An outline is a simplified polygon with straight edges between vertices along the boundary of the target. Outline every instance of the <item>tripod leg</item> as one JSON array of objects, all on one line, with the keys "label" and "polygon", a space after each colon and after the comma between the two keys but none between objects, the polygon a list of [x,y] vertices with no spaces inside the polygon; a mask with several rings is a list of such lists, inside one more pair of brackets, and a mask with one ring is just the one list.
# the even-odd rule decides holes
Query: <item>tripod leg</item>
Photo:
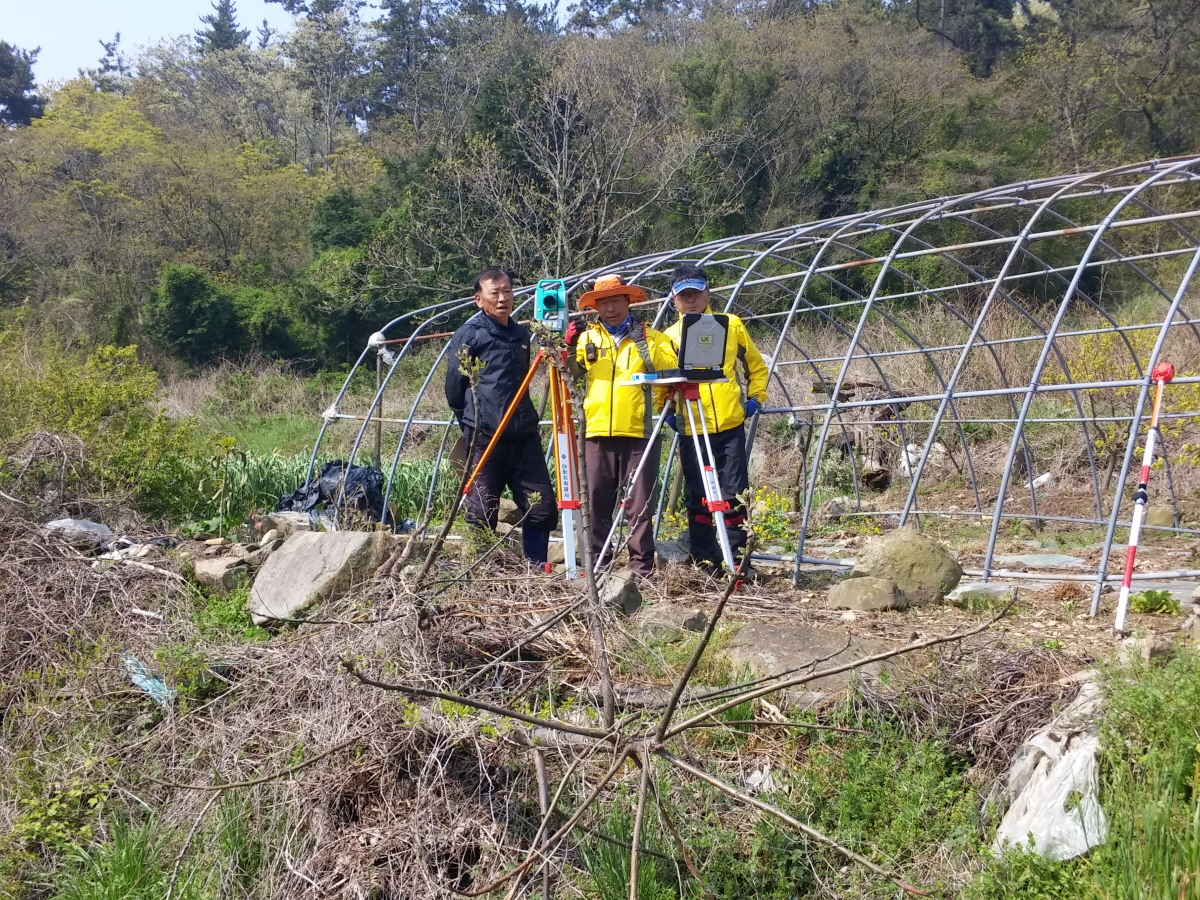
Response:
[{"label": "tripod leg", "polygon": [[[707,464],[701,467],[709,509],[712,515],[725,565],[730,573],[736,571],[724,513],[729,507],[728,502],[722,497],[719,479],[714,466],[715,459],[704,413],[702,400],[697,399],[698,416],[700,421],[700,431],[707,454]],[[700,439],[693,424],[693,438],[696,443],[698,458],[704,459],[700,455]],[[689,422],[693,421],[689,402]]]}]

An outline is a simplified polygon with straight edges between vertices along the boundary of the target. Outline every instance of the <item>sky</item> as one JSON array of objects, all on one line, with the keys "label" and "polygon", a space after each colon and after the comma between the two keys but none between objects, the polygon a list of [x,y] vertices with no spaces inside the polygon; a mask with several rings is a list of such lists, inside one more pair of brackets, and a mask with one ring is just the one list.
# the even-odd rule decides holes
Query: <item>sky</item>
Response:
[{"label": "sky", "polygon": [[[26,50],[41,48],[34,67],[35,82],[41,86],[53,80],[61,82],[76,76],[79,69],[95,67],[103,53],[99,40],[110,41],[116,31],[121,33],[121,50],[132,59],[136,59],[139,48],[179,35],[191,35],[201,26],[200,17],[212,12],[211,0],[0,0],[0,39]],[[292,18],[280,5],[257,0],[234,0],[240,27],[251,30],[251,42],[265,17],[274,29],[290,30]]]}]

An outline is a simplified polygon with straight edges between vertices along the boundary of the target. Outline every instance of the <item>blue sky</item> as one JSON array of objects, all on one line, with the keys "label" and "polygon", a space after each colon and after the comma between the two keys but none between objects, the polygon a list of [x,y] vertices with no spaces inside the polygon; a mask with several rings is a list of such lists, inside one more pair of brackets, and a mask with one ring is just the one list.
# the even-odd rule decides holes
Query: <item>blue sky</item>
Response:
[{"label": "blue sky", "polygon": [[[116,32],[121,32],[121,49],[132,58],[136,58],[139,47],[152,45],[163,39],[185,34],[190,35],[200,26],[199,17],[212,12],[210,0],[52,0],[0,0],[0,39],[27,50],[42,47],[33,71],[39,86],[51,80],[63,81],[75,76],[80,68],[94,67],[103,53],[99,40],[110,41]],[[262,0],[234,0],[241,28],[251,28],[251,39],[265,17],[275,29],[289,30],[292,18],[277,4],[266,3]]]}]

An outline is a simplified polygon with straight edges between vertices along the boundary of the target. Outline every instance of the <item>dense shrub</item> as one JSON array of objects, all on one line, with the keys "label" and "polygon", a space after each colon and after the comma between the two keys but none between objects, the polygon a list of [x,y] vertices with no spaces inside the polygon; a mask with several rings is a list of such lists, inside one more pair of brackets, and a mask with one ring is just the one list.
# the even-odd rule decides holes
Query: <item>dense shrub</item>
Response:
[{"label": "dense shrub", "polygon": [[0,468],[8,482],[16,481],[44,499],[64,502],[73,496],[91,496],[129,502],[151,517],[187,515],[197,500],[185,475],[192,467],[194,452],[189,424],[172,422],[156,409],[158,375],[137,360],[136,347],[101,347],[85,356],[64,350],[52,336],[37,345],[21,345],[18,327],[0,331],[0,353],[6,361],[0,371],[0,440],[6,457],[20,465]]},{"label": "dense shrub", "polygon": [[210,361],[238,349],[237,317],[231,292],[217,285],[205,271],[195,266],[170,264],[162,268],[159,284],[146,307],[147,325],[150,333],[167,349],[185,361],[195,364]]}]

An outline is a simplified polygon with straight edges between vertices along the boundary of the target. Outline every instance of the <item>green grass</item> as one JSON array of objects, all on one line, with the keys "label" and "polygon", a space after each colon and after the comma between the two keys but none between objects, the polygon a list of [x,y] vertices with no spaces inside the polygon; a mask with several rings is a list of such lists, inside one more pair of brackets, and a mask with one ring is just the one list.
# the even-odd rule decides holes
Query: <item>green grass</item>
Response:
[{"label": "green grass", "polygon": [[213,438],[225,435],[234,438],[238,447],[249,453],[260,455],[280,454],[285,456],[310,453],[320,427],[320,418],[311,414],[276,413],[264,416],[247,416],[236,419],[205,423],[205,431]]},{"label": "green grass", "polygon": [[251,642],[270,639],[270,632],[252,624],[247,608],[251,585],[245,581],[226,595],[212,593],[197,585],[193,587],[193,609],[192,618],[204,636],[217,641],[237,640]]},{"label": "green grass", "polygon": [[[616,669],[622,674],[642,673],[660,680],[672,680],[683,672],[702,635],[689,632],[684,639],[672,642],[653,640],[643,642],[631,642],[617,661]],[[719,624],[699,663],[691,683],[719,687],[733,683],[735,673],[732,664],[723,652],[739,629]]]},{"label": "green grass", "polygon": [[[165,855],[159,831],[154,818],[137,825],[120,818],[112,825],[109,840],[73,848],[67,853],[54,881],[53,900],[161,900],[166,895],[172,871],[163,863]],[[181,867],[173,895],[184,900],[199,900],[205,895],[195,881],[190,867]]]},{"label": "green grass", "polygon": [[[888,722],[861,720],[853,703],[846,702],[832,714],[834,720],[870,731],[864,735],[772,728],[770,742],[782,741],[768,757],[742,757],[742,773],[767,764],[777,787],[762,798],[918,884],[937,889],[948,877],[928,877],[935,859],[961,858],[979,850],[979,797],[964,775],[970,765],[937,735],[915,736]],[[755,816],[722,794],[700,784],[671,779],[670,771],[659,771],[659,788],[671,794],[671,816],[684,830],[683,838],[716,896],[733,900],[792,900],[799,897],[896,897],[895,886],[851,864],[837,853],[764,816]],[[615,847],[603,873],[628,871]],[[617,819],[631,807],[630,798],[615,800],[608,815]],[[684,871],[683,897],[703,896],[699,887]],[[674,896],[675,874],[673,865],[659,883]],[[799,712],[792,721],[812,722],[812,713]],[[599,884],[596,868],[589,866],[589,874]],[[602,890],[601,897],[621,895]],[[719,745],[706,753],[722,753]]]},{"label": "green grass", "polygon": [[[584,867],[589,877],[594,894],[602,900],[628,900],[630,875],[630,851],[625,847],[597,838],[584,841],[580,848]],[[639,854],[638,900],[677,900],[680,886],[672,864],[648,854]],[[621,802],[613,804],[599,827],[604,834],[626,843],[631,842],[633,811],[636,805],[636,796],[626,795]],[[656,822],[653,814],[649,812],[644,821],[641,846],[647,846],[661,853],[664,849],[656,833]]]}]

